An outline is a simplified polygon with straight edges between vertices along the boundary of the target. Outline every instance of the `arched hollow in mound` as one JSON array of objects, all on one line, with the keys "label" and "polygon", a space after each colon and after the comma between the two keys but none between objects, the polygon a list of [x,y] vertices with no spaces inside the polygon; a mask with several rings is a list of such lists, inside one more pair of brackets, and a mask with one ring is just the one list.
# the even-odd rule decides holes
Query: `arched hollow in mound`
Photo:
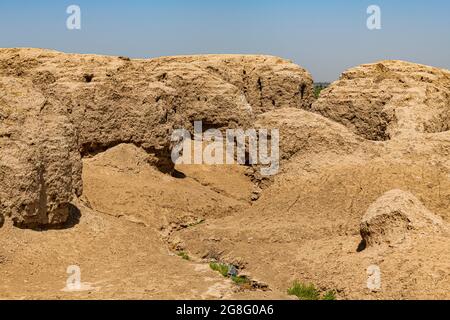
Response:
[{"label": "arched hollow in mound", "polygon": [[414,234],[430,234],[444,232],[447,228],[443,219],[428,210],[415,196],[408,192],[400,190],[391,190],[380,197],[370,206],[361,221],[360,232],[366,246],[383,245],[396,245],[400,244]]},{"label": "arched hollow in mound", "polygon": [[446,131],[450,126],[450,74],[448,70],[401,61],[383,61],[376,63],[362,65],[351,69],[342,74],[341,78],[322,92],[320,97],[313,105],[311,110],[343,124],[366,139],[379,141],[388,140],[400,135],[410,135],[416,133],[430,133]]},{"label": "arched hollow in mound", "polygon": [[247,128],[251,126],[256,115],[286,105],[307,109],[313,101],[313,82],[309,72],[286,60],[267,56],[222,55],[179,57],[138,60],[92,55],[65,54],[49,50],[31,49],[0,49],[0,120],[0,215],[10,216],[17,226],[32,227],[65,223],[69,215],[69,204],[72,198],[82,193],[81,172],[81,158],[104,151],[122,143],[134,144],[146,150],[162,172],[173,168],[170,158],[172,130],[181,128],[192,130],[194,121],[202,121],[205,128]]}]

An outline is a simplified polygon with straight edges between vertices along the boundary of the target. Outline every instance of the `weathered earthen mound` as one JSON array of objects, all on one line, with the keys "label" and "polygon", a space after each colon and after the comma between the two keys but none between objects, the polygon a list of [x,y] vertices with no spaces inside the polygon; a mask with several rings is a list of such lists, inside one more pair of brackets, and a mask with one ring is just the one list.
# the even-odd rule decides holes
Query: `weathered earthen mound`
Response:
[{"label": "weathered earthen mound", "polygon": [[344,72],[340,79],[323,91],[320,97],[313,105],[312,110],[343,124],[358,134],[370,140],[387,140],[396,136],[427,132],[430,133],[446,131],[450,129],[450,71],[401,61],[383,61],[378,63],[362,65]]},{"label": "weathered earthen mound", "polygon": [[[66,55],[50,51],[6,49],[0,51],[0,142],[0,226],[3,214],[11,216],[16,224],[25,227],[60,224],[66,219],[71,198],[83,194],[74,202],[80,209],[78,221],[69,228],[55,232],[24,232],[7,224],[1,229],[0,274],[6,275],[0,287],[2,297],[75,298],[71,293],[60,293],[66,266],[77,262],[83,269],[83,278],[99,287],[97,292],[79,293],[78,298],[144,298],[191,297],[210,298],[219,281],[226,281],[240,296],[218,293],[217,298],[285,297],[286,290],[297,280],[314,284],[323,291],[334,290],[340,299],[411,299],[448,298],[450,276],[448,272],[449,248],[447,227],[450,216],[450,132],[447,127],[447,71],[399,62],[387,62],[355,68],[327,90],[316,105],[325,107],[323,114],[311,113],[311,79],[303,69],[279,58],[254,56],[171,57],[148,60],[79,55]],[[190,129],[194,120],[203,120],[204,128],[249,127],[280,130],[281,170],[264,188],[257,188],[247,166],[178,165],[173,176],[161,172],[167,165],[171,131],[179,126]],[[266,283],[271,288],[268,292],[246,291],[208,269],[209,258],[239,266],[250,279]],[[381,268],[383,282],[381,290],[375,293],[367,288],[367,267],[375,263]],[[358,252],[354,249],[361,239],[360,230],[363,237],[375,249]],[[365,139],[382,139],[397,138],[380,143]],[[389,117],[383,130],[383,111]],[[385,251],[383,245],[402,246]],[[189,257],[190,261],[177,257],[176,253]],[[259,198],[254,201],[255,188]]]},{"label": "weathered earthen mound", "polygon": [[0,180],[9,182],[0,189],[0,215],[11,216],[17,225],[30,227],[38,225],[59,224],[67,220],[69,203],[73,196],[81,195],[81,158],[103,151],[122,143],[130,143],[142,148],[152,155],[153,163],[163,171],[169,171],[174,167],[170,160],[171,134],[174,129],[181,128],[191,130],[194,121],[203,121],[204,129],[219,128],[249,127],[257,114],[284,106],[308,108],[313,100],[312,79],[308,72],[288,61],[273,57],[260,56],[217,55],[193,57],[174,57],[145,60],[132,60],[124,58],[89,55],[70,55],[47,50],[29,49],[0,49],[0,88],[3,94],[0,100]]},{"label": "weathered earthen mound", "polygon": [[21,217],[25,217],[28,225],[43,224],[51,224],[56,225],[65,222],[69,214],[69,204],[74,195],[81,196],[81,161],[75,128],[69,119],[64,107],[50,97],[46,98],[25,80],[11,77],[0,77],[0,90],[4,93],[0,101],[0,179],[1,183],[0,192],[0,215],[12,216],[17,225],[21,225]]},{"label": "weathered earthen mound", "polygon": [[[121,144],[91,158],[83,159],[83,190],[82,200],[89,204],[92,209],[139,223],[155,229],[163,227],[168,233],[173,228],[189,225],[213,216],[220,216],[239,209],[247,203],[240,201],[229,195],[224,186],[207,184],[198,176],[179,178],[162,173],[149,164],[150,157],[143,149],[130,144]],[[244,181],[245,175],[239,172],[235,173],[220,166],[223,175],[228,175],[234,183],[231,187],[236,188],[238,177],[243,180],[239,186],[243,195],[252,185],[250,181]]]},{"label": "weathered earthen mound", "polygon": [[254,113],[259,114],[272,110],[284,107],[299,108],[309,108],[314,100],[313,81],[310,75],[306,70],[291,62],[277,57],[267,56],[237,55],[204,55],[206,56],[173,57],[161,58],[159,62],[168,64],[176,62],[189,63],[198,67],[234,86],[244,93],[246,99],[251,106]]},{"label": "weathered earthen mound", "polygon": [[429,235],[443,231],[446,227],[442,219],[432,213],[411,193],[400,190],[391,190],[379,198],[371,205],[362,219],[360,229],[361,235],[367,246],[381,245],[386,244],[393,246],[400,244],[413,235],[422,234]]},{"label": "weathered earthen mound", "polygon": [[279,129],[280,135],[280,156],[282,160],[288,160],[294,155],[299,152],[306,153],[317,153],[325,151],[334,151],[340,153],[350,153],[361,144],[363,140],[355,135],[345,127],[320,115],[302,110],[291,108],[282,108],[259,115],[255,123],[255,127],[263,129]]}]

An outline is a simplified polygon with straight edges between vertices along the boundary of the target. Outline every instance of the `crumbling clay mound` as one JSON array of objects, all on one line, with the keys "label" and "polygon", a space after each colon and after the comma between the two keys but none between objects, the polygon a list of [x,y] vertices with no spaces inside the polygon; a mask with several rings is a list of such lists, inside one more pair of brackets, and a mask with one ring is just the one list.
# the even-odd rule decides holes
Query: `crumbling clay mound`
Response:
[{"label": "crumbling clay mound", "polygon": [[367,246],[386,244],[391,246],[403,243],[407,239],[414,235],[439,233],[446,229],[442,218],[433,214],[411,193],[400,190],[391,190],[379,198],[371,205],[362,219],[360,230],[361,235]]},{"label": "crumbling clay mound", "polygon": [[[0,237],[1,295],[14,298],[154,298],[247,299],[288,298],[287,290],[295,281],[314,284],[321,293],[333,291],[338,299],[448,299],[450,254],[448,226],[450,219],[450,190],[449,71],[400,61],[385,61],[349,69],[314,102],[312,80],[308,71],[277,57],[223,55],[172,57],[144,60],[88,55],[69,55],[47,50],[23,49],[0,49],[0,61],[0,199]],[[172,164],[170,157],[172,131],[177,128],[193,129],[193,121],[203,120],[204,128],[278,129],[280,134],[280,171],[270,178],[258,176],[258,166],[242,165]],[[68,265],[79,265],[88,290],[75,293],[63,291]],[[210,269],[209,262],[227,265],[235,272],[249,281],[244,287]],[[377,291],[367,287],[368,268],[375,265],[380,269],[382,282]],[[43,233],[13,227],[40,228]]]},{"label": "crumbling clay mound", "polygon": [[348,153],[358,148],[364,141],[364,139],[357,137],[345,127],[320,115],[303,110],[292,108],[283,108],[264,113],[258,116],[255,124],[256,128],[278,128],[280,135],[280,157],[284,160],[288,160],[298,153],[333,151],[340,153]]},{"label": "crumbling clay mound", "polygon": [[52,98],[45,98],[43,94],[34,88],[25,80],[12,77],[0,77],[0,90],[4,93],[0,99],[0,179],[2,183],[0,190],[0,215],[10,216],[16,225],[23,226],[24,223],[31,227],[41,224],[58,225],[65,222],[69,215],[69,205],[74,196],[80,196],[82,190],[80,177],[82,169],[76,131],[67,114],[64,107]]},{"label": "crumbling clay mound", "polygon": [[313,105],[312,110],[343,124],[356,133],[367,139],[381,141],[401,136],[408,137],[418,132],[422,133],[427,132],[432,133],[450,130],[450,71],[401,61],[383,61],[377,63],[358,66],[345,72],[340,79],[323,91],[320,97]]},{"label": "crumbling clay mound", "polygon": [[68,207],[72,197],[81,195],[81,158],[98,153],[121,143],[130,143],[140,147],[153,156],[152,163],[165,173],[174,169],[170,157],[172,130],[180,128],[192,130],[193,121],[203,121],[204,129],[219,128],[249,127],[258,113],[285,106],[309,107],[313,100],[312,78],[307,71],[283,59],[266,56],[217,55],[193,57],[178,57],[143,60],[132,60],[121,57],[108,57],[89,55],[70,55],[47,50],[29,49],[0,49],[0,86],[3,93],[0,103],[0,140],[1,144],[0,175],[2,181],[9,181],[8,185],[0,190],[1,214],[12,217],[16,225],[27,227],[58,225],[65,222],[68,216]]},{"label": "crumbling clay mound", "polygon": [[[411,116],[413,126],[394,139],[378,141],[354,131],[354,127],[345,123],[346,116],[331,119],[327,114],[321,115],[301,110],[285,109],[274,110],[258,116],[256,124],[259,128],[279,128],[280,134],[281,171],[270,183],[264,184],[257,201],[244,211],[220,219],[210,218],[207,224],[191,229],[180,230],[176,236],[186,250],[199,257],[219,256],[222,261],[239,264],[254,277],[264,280],[273,290],[286,290],[296,279],[319,284],[325,291],[335,287],[341,298],[370,298],[381,299],[449,297],[446,288],[450,282],[447,263],[443,263],[441,259],[448,259],[448,232],[431,222],[442,220],[442,227],[450,220],[450,164],[449,159],[450,141],[449,131],[435,132],[420,131],[416,125],[420,122],[412,106],[403,110]],[[380,235],[379,241],[392,246],[392,250],[362,250],[360,230],[362,216],[380,199],[389,198],[389,208],[403,212],[399,226],[388,218],[385,225],[376,219],[370,221],[374,238],[368,237],[368,247],[374,247],[376,235]],[[384,289],[374,293],[367,288],[367,267],[380,264],[383,275]],[[364,84],[338,82],[327,90],[353,91],[362,96],[369,87]],[[322,103],[331,111],[341,101],[325,94],[312,106]],[[379,124],[362,115],[368,132],[377,132]],[[391,87],[382,90],[396,98],[401,99],[403,93]],[[420,202],[408,193],[401,197],[392,196],[391,190],[406,190],[421,200]],[[411,80],[405,70],[405,81],[413,83],[416,73],[410,72]],[[443,111],[431,103],[430,112]],[[396,246],[403,239],[412,246]],[[407,63],[413,71],[423,67]],[[381,90],[369,80],[373,90]],[[445,75],[445,70],[431,69]]]}]

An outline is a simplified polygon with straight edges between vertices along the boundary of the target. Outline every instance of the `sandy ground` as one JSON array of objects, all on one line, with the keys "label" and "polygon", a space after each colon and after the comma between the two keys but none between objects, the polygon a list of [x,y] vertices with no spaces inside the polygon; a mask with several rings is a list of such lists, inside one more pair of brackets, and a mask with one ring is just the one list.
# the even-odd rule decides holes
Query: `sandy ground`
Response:
[{"label": "sandy ground", "polygon": [[[12,227],[7,222],[1,230],[2,246],[0,250],[1,299],[14,299],[215,299],[292,299],[285,293],[294,280],[300,280],[306,283],[313,283],[322,291],[335,290],[339,299],[389,299],[434,298],[448,299],[450,286],[448,236],[424,236],[412,240],[398,248],[372,248],[358,251],[361,241],[356,222],[361,217],[333,218],[330,212],[339,211],[337,202],[333,203],[333,197],[341,197],[340,192],[349,192],[337,188],[327,193],[302,194],[302,190],[292,181],[293,193],[283,192],[285,198],[274,204],[265,192],[257,202],[250,201],[254,187],[244,167],[178,166],[178,170],[184,174],[184,178],[167,176],[147,164],[145,152],[133,146],[122,145],[90,159],[85,159],[83,172],[84,196],[75,203],[80,212],[74,210],[70,223],[62,230],[24,230]],[[210,269],[208,263],[213,258],[239,266],[242,273],[258,283],[268,285],[266,290],[242,288]],[[72,265],[80,266],[82,286],[81,291],[66,292],[67,268]],[[375,291],[367,289],[367,267],[377,265],[382,271],[382,289]],[[324,185],[323,179],[345,179],[345,167],[329,169],[341,172],[340,178],[325,172],[307,182],[309,191]],[[321,214],[315,213],[314,203],[329,204],[331,211],[323,210]],[[189,255],[189,262],[178,256],[179,251]],[[270,188],[285,188],[289,185],[284,182]],[[349,174],[358,175],[354,166]],[[321,194],[327,194],[326,198],[317,198]]]},{"label": "sandy ground", "polygon": [[[64,230],[24,230],[12,227],[7,223],[0,229],[2,244],[0,251],[0,298],[5,299],[220,299],[248,299],[287,298],[284,294],[271,291],[244,291],[230,280],[211,270],[207,262],[183,260],[164,241],[164,227],[166,219],[172,219],[174,223],[199,219],[189,212],[201,210],[206,213],[217,206],[225,211],[242,205],[240,201],[224,197],[193,179],[182,180],[165,175],[146,165],[134,161],[139,155],[133,147],[118,150],[122,157],[128,158],[131,163],[121,163],[121,167],[116,167],[114,161],[101,155],[93,159],[87,159],[84,164],[85,195],[76,204],[80,212],[75,212],[70,224]],[[80,266],[82,284],[81,291],[66,292],[66,282],[70,275],[67,268],[73,265]],[[200,208],[195,207],[195,197],[204,199]],[[117,149],[108,155],[117,161]],[[185,211],[175,212],[174,207]],[[164,196],[168,199],[178,199],[174,201],[164,200]]]}]

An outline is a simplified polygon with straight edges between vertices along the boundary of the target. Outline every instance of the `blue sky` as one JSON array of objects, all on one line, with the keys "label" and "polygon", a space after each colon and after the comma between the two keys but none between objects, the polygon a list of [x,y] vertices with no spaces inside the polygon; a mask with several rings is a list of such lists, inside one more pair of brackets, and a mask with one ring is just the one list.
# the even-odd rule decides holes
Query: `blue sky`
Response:
[{"label": "blue sky", "polygon": [[[229,0],[225,1],[187,0],[110,1],[96,0],[40,0],[0,0],[0,47],[34,47],[49,48],[67,52],[107,54],[144,58],[169,55],[219,53],[270,54],[290,59],[309,70],[316,81],[331,81],[337,79],[342,72],[352,66],[384,59],[401,59],[450,69],[450,0],[409,1],[361,0],[322,1],[264,0]],[[66,8],[72,4],[80,5],[82,12],[82,30],[68,30],[66,26]],[[367,7],[372,4],[380,5],[382,12],[382,30],[371,31],[366,28]]]}]

